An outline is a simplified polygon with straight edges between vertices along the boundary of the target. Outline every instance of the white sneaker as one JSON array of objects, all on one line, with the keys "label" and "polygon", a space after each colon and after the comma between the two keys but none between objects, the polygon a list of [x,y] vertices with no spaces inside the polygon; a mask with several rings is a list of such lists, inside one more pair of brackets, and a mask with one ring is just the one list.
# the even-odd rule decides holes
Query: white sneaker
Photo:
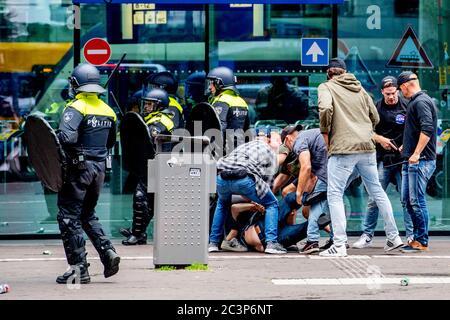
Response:
[{"label": "white sneaker", "polygon": [[403,246],[403,242],[400,237],[401,236],[397,236],[393,239],[395,240],[391,240],[387,239],[386,241],[386,245],[384,246],[384,250],[387,252],[391,251],[400,247]]},{"label": "white sneaker", "polygon": [[367,248],[372,246],[372,237],[371,237],[367,234],[363,233],[359,239],[354,243],[352,244],[352,248],[359,249]]},{"label": "white sneaker", "polygon": [[319,253],[319,256],[326,257],[343,257],[347,256],[347,251],[344,245],[340,246],[339,247],[333,244],[328,250],[323,251]]},{"label": "white sneaker", "polygon": [[209,243],[208,247],[208,251],[209,253],[214,252],[219,252],[218,244],[216,243],[211,243],[213,242]]}]

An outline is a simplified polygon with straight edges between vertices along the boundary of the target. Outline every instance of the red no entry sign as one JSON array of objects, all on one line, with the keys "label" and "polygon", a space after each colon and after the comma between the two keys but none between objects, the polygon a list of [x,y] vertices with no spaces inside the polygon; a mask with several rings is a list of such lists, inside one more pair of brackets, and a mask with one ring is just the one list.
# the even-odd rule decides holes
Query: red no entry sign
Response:
[{"label": "red no entry sign", "polygon": [[99,38],[93,38],[86,42],[84,49],[84,56],[87,62],[93,65],[101,65],[107,63],[111,56],[111,48],[109,44],[106,40]]}]

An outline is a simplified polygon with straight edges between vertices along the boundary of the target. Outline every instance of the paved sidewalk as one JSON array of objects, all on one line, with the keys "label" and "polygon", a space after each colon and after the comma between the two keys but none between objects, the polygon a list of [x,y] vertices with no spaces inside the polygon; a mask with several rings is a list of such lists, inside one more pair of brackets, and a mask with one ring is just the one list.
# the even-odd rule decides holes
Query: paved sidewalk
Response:
[{"label": "paved sidewalk", "polygon": [[[152,299],[174,300],[187,299],[199,300],[222,299],[362,299],[450,299],[450,239],[446,237],[435,237],[430,240],[430,252],[407,255],[397,251],[387,254],[383,251],[384,238],[378,237],[374,242],[374,248],[358,250],[350,249],[348,258],[321,258],[316,255],[306,256],[294,252],[279,256],[256,253],[235,253],[223,252],[210,254],[208,271],[156,271],[153,265],[152,246],[123,247],[120,243],[115,243],[122,260],[119,274],[106,280],[102,274],[102,266],[92,245],[87,246],[92,284],[83,285],[78,289],[56,284],[54,279],[67,268],[61,241],[56,240],[38,241],[0,241],[0,283],[8,283],[12,289],[8,294],[0,294],[0,300],[13,299]],[[410,279],[409,286],[401,286],[400,280],[406,277]],[[43,251],[50,251],[51,255],[44,255]],[[357,239],[353,238],[348,241],[352,243]]]}]

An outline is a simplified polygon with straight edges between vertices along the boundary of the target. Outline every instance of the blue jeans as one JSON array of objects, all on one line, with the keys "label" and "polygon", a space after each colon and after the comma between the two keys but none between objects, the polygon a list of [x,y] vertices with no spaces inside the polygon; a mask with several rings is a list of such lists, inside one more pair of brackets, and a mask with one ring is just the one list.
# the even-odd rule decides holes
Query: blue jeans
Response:
[{"label": "blue jeans", "polygon": [[[291,211],[295,209],[299,209],[300,207],[296,201],[296,193],[292,192],[285,197],[279,200],[278,229],[278,242],[285,247],[289,247],[306,238],[307,234],[307,230],[308,222],[304,222],[299,224],[295,224],[293,225],[287,224],[287,219]],[[265,233],[265,221],[261,220],[257,220],[256,224],[258,225],[261,231],[260,240],[264,243],[266,242]]]},{"label": "blue jeans", "polygon": [[[380,181],[382,188],[386,191],[387,188],[392,180],[394,178],[399,192],[402,186],[401,171],[401,166],[396,166],[385,168],[382,161],[378,163],[378,173]],[[373,199],[369,198],[368,202],[367,213],[363,222],[363,233],[373,237],[374,233],[377,223],[379,211],[375,201]],[[413,237],[413,225],[410,214],[404,209],[404,224],[406,233],[406,237]]]},{"label": "blue jeans", "polygon": [[[319,217],[324,213],[329,213],[328,201],[326,200],[311,205],[309,214],[308,219],[307,240],[310,242],[316,242],[320,240],[320,234],[318,222]],[[313,192],[327,192],[327,183],[319,179],[318,179]]]},{"label": "blue jeans", "polygon": [[429,214],[426,201],[426,187],[428,182],[435,170],[436,166],[436,160],[422,160],[417,164],[412,165],[408,164],[404,164],[402,168],[402,187],[401,191],[402,195],[402,202],[404,214],[410,214],[414,227],[414,239],[424,245],[428,245],[428,234]]},{"label": "blue jeans", "polygon": [[327,195],[331,218],[334,238],[334,243],[338,246],[344,245],[347,240],[346,229],[346,219],[343,199],[344,191],[350,177],[355,174],[360,175],[370,197],[374,199],[385,222],[387,238],[391,240],[398,236],[398,230],[395,223],[391,204],[379,181],[375,152],[370,153],[360,153],[354,154],[332,155],[328,161],[328,186]]},{"label": "blue jeans", "polygon": [[[307,232],[308,222],[304,222],[300,224],[296,224],[292,225],[287,224],[287,220],[288,216],[292,210],[301,208],[296,201],[296,192],[291,192],[279,201],[278,231],[278,242],[285,247],[289,247],[306,238]],[[265,225],[262,222],[258,223],[261,230],[265,230]]]},{"label": "blue jeans", "polygon": [[231,199],[233,194],[241,195],[249,199],[262,205],[266,208],[265,217],[265,234],[266,242],[277,242],[278,206],[278,201],[274,195],[270,190],[261,200],[256,193],[256,185],[254,180],[248,176],[242,179],[230,180],[223,180],[219,174],[217,177],[217,189],[218,199],[216,208],[213,219],[209,241],[212,243],[218,243],[221,239],[223,235],[223,229],[225,220],[228,215],[230,215],[231,203]]}]

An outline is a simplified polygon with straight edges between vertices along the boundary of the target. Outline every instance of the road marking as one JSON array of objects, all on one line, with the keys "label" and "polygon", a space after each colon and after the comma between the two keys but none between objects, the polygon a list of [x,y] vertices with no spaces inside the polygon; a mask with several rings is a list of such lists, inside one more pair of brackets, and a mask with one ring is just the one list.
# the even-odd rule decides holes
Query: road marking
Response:
[{"label": "road marking", "polygon": [[391,258],[410,259],[450,259],[450,256],[436,256],[422,255],[421,253],[417,253],[416,255],[376,255],[372,256],[372,258]]},{"label": "road marking", "polygon": [[299,254],[289,255],[284,254],[280,255],[276,255],[262,254],[260,255],[256,254],[254,255],[231,255],[227,256],[223,255],[217,255],[209,256],[210,261],[211,260],[223,260],[244,259],[304,259],[308,257]]},{"label": "road marking", "polygon": [[[365,268],[370,266],[366,260],[369,260],[373,258],[387,258],[391,259],[400,258],[425,259],[450,259],[450,256],[371,256],[350,256],[338,258],[311,256],[296,254],[272,255],[255,253],[251,255],[245,255],[241,254],[237,255],[232,254],[230,255],[215,254],[209,255],[209,260],[213,260],[217,261],[222,260],[231,260],[244,259],[248,260],[263,259],[304,259],[308,258],[312,260],[330,260],[334,265],[344,269],[349,269],[360,274]],[[44,261],[61,261],[67,259],[63,257],[59,258],[6,258],[0,259],[0,262],[21,262]],[[153,259],[153,256],[125,256],[120,258],[123,260],[149,260]],[[99,257],[93,257],[89,260],[99,260]]]},{"label": "road marking", "polygon": [[325,259],[340,259],[344,260],[349,259],[371,259],[371,257],[367,255],[349,255],[345,257],[331,257],[313,256],[309,256],[311,260],[312,259],[316,259],[320,260]]},{"label": "road marking", "polygon": [[[406,278],[396,277],[389,278],[387,277],[382,278],[374,277],[366,277],[364,278],[311,278],[289,279],[272,279],[272,283],[275,285],[293,285],[316,286],[350,285],[384,284],[393,284],[400,285],[402,280]],[[450,284],[450,277],[409,277],[409,284]]]},{"label": "road marking", "polygon": [[[251,256],[241,255],[231,255],[229,256],[209,256],[209,260],[228,260],[245,259],[249,260],[256,259],[301,259],[307,258],[305,256],[297,255],[276,255],[278,256],[272,255],[255,255]],[[45,261],[63,261],[67,259],[62,257],[58,258],[54,258],[8,258],[0,259],[0,263],[3,262],[22,262]],[[140,256],[136,257],[132,256],[121,257],[121,260],[152,260],[154,256]],[[93,257],[88,260],[99,260],[99,257]]]}]

